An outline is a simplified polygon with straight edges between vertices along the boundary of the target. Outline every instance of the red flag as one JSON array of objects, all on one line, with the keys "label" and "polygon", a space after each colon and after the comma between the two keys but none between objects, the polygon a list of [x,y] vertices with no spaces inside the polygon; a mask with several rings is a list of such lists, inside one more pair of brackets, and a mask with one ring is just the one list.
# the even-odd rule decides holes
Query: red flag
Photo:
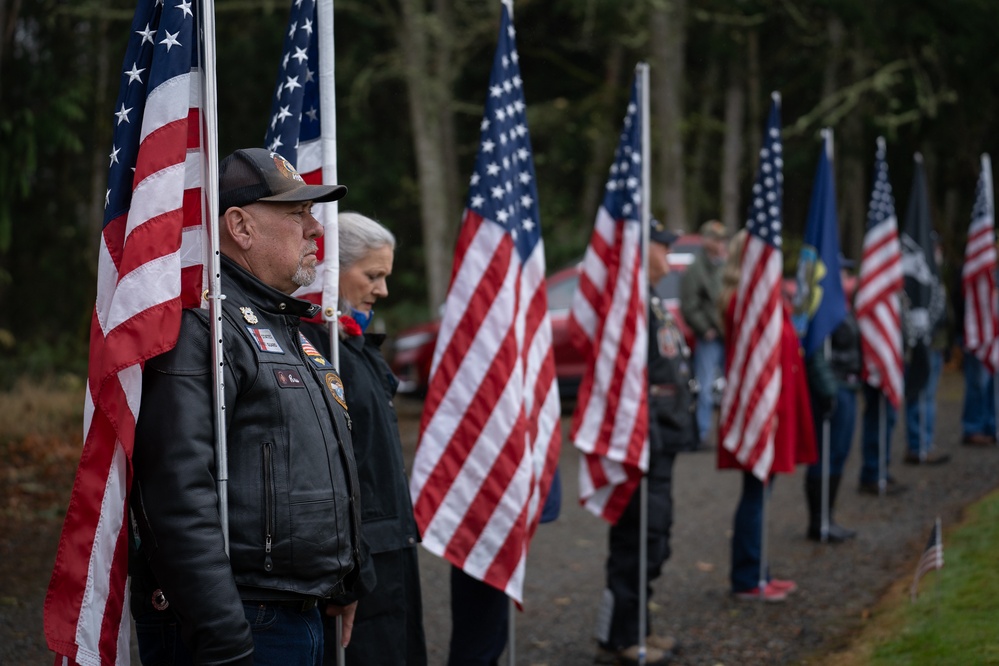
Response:
[{"label": "red flag", "polygon": [[521,601],[527,550],[551,484],[560,450],[560,409],[545,288],[545,264],[524,99],[512,24],[504,5],[498,46],[494,60],[479,149],[455,255],[452,278],[436,345],[411,481],[414,512],[426,548],[473,576]]},{"label": "red flag", "polygon": [[999,367],[999,315],[997,311],[997,293],[996,280],[997,262],[991,166],[988,154],[982,156],[982,164],[967,242],[962,277],[965,302],[964,325],[964,347],[980,360],[990,373],[995,373]]},{"label": "red flag", "polygon": [[641,116],[639,108],[639,80],[636,76],[623,130],[590,241],[582,265],[579,283],[572,305],[569,324],[588,361],[579,389],[570,438],[586,458],[580,468],[580,501],[588,510],[614,524],[619,519],[648,466],[648,427],[647,370],[648,334],[646,308],[646,279],[642,271],[642,234],[639,203],[642,191],[642,171]]},{"label": "red flag", "polygon": [[782,152],[779,97],[775,92],[760,157],[760,165],[753,191],[753,200],[746,226],[747,237],[742,256],[731,330],[727,333],[732,338],[719,424],[719,440],[744,468],[762,480],[768,479],[773,461],[777,406],[781,388],[781,341],[783,325],[783,306],[781,294],[782,262]]},{"label": "red flag", "polygon": [[903,287],[903,279],[898,225],[888,173],[884,140],[879,136],[875,168],[875,179],[868,214],[867,230],[864,237],[859,279],[854,306],[860,332],[863,361],[863,380],[875,388],[879,388],[896,409],[900,406],[903,393],[903,368],[901,323],[899,293]]},{"label": "red flag", "polygon": [[44,625],[49,647],[67,663],[98,664],[128,663],[129,623],[126,589],[128,549],[127,520],[134,432],[141,396],[143,362],[175,346],[182,306],[200,305],[204,276],[200,136],[200,75],[198,70],[197,3],[168,8],[156,0],[140,0],[136,10],[115,110],[115,124],[99,262],[97,297],[92,320],[88,386],[84,420],[85,441],[44,606]]}]

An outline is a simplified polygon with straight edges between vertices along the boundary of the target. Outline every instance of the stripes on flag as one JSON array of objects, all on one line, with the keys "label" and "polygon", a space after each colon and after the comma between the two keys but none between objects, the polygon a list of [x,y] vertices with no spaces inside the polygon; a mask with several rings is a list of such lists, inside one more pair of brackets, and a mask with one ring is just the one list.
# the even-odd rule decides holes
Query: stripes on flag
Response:
[{"label": "stripes on flag", "polygon": [[742,257],[731,327],[728,334],[732,336],[731,351],[720,415],[719,436],[722,446],[733,455],[742,467],[764,482],[768,479],[774,458],[777,406],[781,388],[781,341],[783,326],[783,304],[781,295],[782,261],[782,153],[779,94],[774,93],[760,157],[760,163],[746,226],[747,235]]},{"label": "stripes on flag", "polygon": [[642,231],[641,224],[642,168],[641,117],[639,105],[639,78],[636,74],[620,139],[582,267],[568,322],[574,339],[579,342],[588,363],[578,391],[570,438],[585,457],[580,467],[580,504],[614,525],[623,513],[649,464],[647,374],[648,335],[646,279],[642,269]]},{"label": "stripes on flag", "polygon": [[156,0],[139,0],[135,13],[114,114],[115,125],[99,257],[97,294],[91,329],[88,387],[84,417],[85,440],[45,602],[44,628],[49,647],[66,663],[99,664],[127,663],[129,656],[129,618],[127,592],[127,504],[132,475],[131,459],[142,386],[142,363],[175,345],[182,307],[200,305],[205,266],[203,240],[200,133],[200,76],[198,60],[197,2],[166,6]]},{"label": "stripes on flag", "polygon": [[900,299],[899,294],[903,287],[901,248],[892,191],[888,176],[885,140],[878,137],[874,183],[868,213],[867,229],[864,237],[858,285],[855,297],[854,309],[860,332],[863,363],[862,375],[865,382],[881,391],[896,409],[900,407],[903,394],[903,367]]},{"label": "stripes on flag", "polygon": [[[273,100],[270,120],[265,135],[264,143],[269,150],[279,153],[294,165],[307,184],[323,184],[324,147],[321,127],[320,66],[317,21],[317,0],[296,0],[291,8]],[[300,287],[293,295],[325,307],[331,304],[335,307],[339,276],[338,255],[338,238],[335,232],[337,202],[315,203],[312,213],[324,225],[326,232],[317,252],[317,274],[323,278],[308,286]],[[335,318],[321,310],[312,321]],[[325,262],[326,255],[333,257],[335,261]]]},{"label": "stripes on flag", "polygon": [[527,551],[556,469],[561,442],[560,409],[545,286],[545,266],[533,162],[513,27],[504,4],[498,45],[493,64],[478,153],[456,249],[452,278],[437,339],[411,480],[414,514],[426,548],[521,603]]},{"label": "stripes on flag", "polygon": [[913,581],[910,587],[911,599],[915,601],[918,591],[918,585],[921,578],[930,571],[942,569],[944,562],[941,523],[939,516],[935,521],[930,537],[917,565]]},{"label": "stripes on flag", "polygon": [[999,369],[999,306],[997,302],[996,272],[999,267],[997,261],[991,164],[990,157],[986,154],[981,157],[982,167],[977,187],[971,222],[968,233],[962,277],[965,304],[964,323],[964,347],[971,353],[993,374]]}]

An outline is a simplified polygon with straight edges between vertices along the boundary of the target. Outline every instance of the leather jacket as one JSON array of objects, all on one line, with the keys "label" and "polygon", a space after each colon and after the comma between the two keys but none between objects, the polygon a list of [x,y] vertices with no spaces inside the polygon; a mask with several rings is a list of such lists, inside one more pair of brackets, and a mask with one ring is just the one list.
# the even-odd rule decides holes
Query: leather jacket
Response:
[{"label": "leather jacket", "polygon": [[696,403],[695,383],[692,377],[690,358],[691,354],[682,332],[664,303],[657,296],[650,294],[648,371],[650,426],[650,448],[654,454],[661,451],[673,453],[694,450],[698,445],[695,413]]},{"label": "leather jacket", "polygon": [[350,603],[361,560],[358,482],[349,432],[351,424],[344,400],[342,383],[332,367],[299,332],[300,317],[312,315],[317,307],[268,287],[223,256],[222,313],[226,437],[229,555],[225,552],[218,505],[213,375],[207,311],[185,309],[176,348],[146,363],[133,459],[132,511],[140,537],[139,548],[180,625],[183,638],[197,664],[215,664],[247,659],[254,649],[250,629],[244,615],[243,600],[292,600],[333,598],[338,604]]}]

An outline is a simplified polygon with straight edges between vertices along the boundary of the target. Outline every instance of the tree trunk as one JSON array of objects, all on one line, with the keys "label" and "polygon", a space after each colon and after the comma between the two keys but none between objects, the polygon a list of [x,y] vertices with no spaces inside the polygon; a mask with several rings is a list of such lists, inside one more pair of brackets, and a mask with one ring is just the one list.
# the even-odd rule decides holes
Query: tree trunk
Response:
[{"label": "tree trunk", "polygon": [[624,117],[624,107],[617,103],[617,94],[620,89],[624,52],[619,42],[611,47],[607,61],[604,80],[600,94],[600,108],[610,109],[610,121],[606,123],[607,131],[593,132],[592,153],[589,166],[586,171],[586,179],[581,202],[580,217],[585,220],[594,218],[603,195],[613,154],[620,134],[610,128],[619,127]]},{"label": "tree trunk", "polygon": [[[105,195],[109,165],[103,152],[95,149],[91,156],[90,204],[86,215],[83,219],[87,220],[87,228],[88,248],[97,248],[103,227]],[[94,35],[97,46],[94,101],[93,108],[102,111],[111,108],[108,91],[111,66],[110,41],[108,37],[109,20],[101,18],[93,22]],[[93,132],[95,146],[110,146],[110,131],[111,125],[107,120],[106,113],[94,113]],[[99,252],[88,252],[88,265],[95,278],[98,270]]]},{"label": "tree trunk", "polygon": [[434,312],[444,302],[449,283],[453,252],[453,241],[459,216],[457,200],[457,173],[451,92],[453,47],[449,0],[435,0],[436,14],[429,14],[419,0],[401,0],[402,22],[398,37],[404,60],[404,74],[407,86],[420,198],[420,211],[429,304]]},{"label": "tree trunk", "polygon": [[[762,146],[762,134],[764,130],[764,123],[762,107],[761,103],[764,99],[762,90],[760,68],[759,34],[756,28],[751,28],[747,33],[747,62],[746,81],[748,102],[747,106],[748,114],[747,122],[750,129],[748,138],[750,147],[751,173],[755,174],[759,165],[759,153]],[[768,94],[767,99],[767,109],[770,104]]]},{"label": "tree trunk", "polygon": [[742,212],[740,204],[740,190],[745,141],[744,130],[745,102],[744,71],[740,59],[736,58],[729,63],[728,72],[728,82],[725,99],[725,124],[720,189],[720,209],[721,221],[732,234],[742,226]]},{"label": "tree trunk", "polygon": [[694,125],[696,132],[694,136],[690,172],[691,177],[687,181],[687,190],[686,205],[689,223],[688,229],[694,231],[706,218],[702,219],[702,202],[708,200],[713,202],[707,215],[712,218],[718,215],[719,204],[714,193],[709,194],[705,193],[705,172],[708,159],[709,148],[714,145],[712,124],[710,120],[716,107],[719,93],[720,68],[717,59],[712,59],[698,92],[699,101],[698,122]]},{"label": "tree trunk", "polygon": [[658,138],[655,151],[660,176],[653,178],[653,198],[665,224],[674,229],[690,229],[690,224],[687,218],[685,195],[685,172],[683,142],[683,89],[685,78],[685,55],[687,0],[670,0],[651,12],[651,47],[653,64],[650,74],[651,81],[652,125]]},{"label": "tree trunk", "polygon": [[[867,205],[870,196],[869,187],[874,178],[864,176],[872,171],[875,144],[866,142],[864,134],[864,114],[857,112],[861,108],[843,118],[840,146],[839,172],[842,185],[839,192],[840,208],[841,249],[846,257],[856,260],[858,267],[866,224]],[[865,70],[865,52],[863,43],[855,43],[851,51],[850,61],[852,81],[862,80]]]}]

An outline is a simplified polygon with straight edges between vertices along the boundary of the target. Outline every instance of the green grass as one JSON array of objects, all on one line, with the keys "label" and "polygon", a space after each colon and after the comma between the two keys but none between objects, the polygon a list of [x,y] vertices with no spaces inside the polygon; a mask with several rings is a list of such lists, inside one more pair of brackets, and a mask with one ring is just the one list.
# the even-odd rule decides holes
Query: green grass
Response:
[{"label": "green grass", "polygon": [[920,584],[919,595],[915,603],[910,603],[907,585],[895,587],[896,594],[889,594],[881,611],[858,641],[869,644],[854,652],[854,657],[866,653],[870,657],[854,663],[868,663],[874,666],[999,664],[999,528],[999,491],[968,508],[962,524],[944,535],[944,567],[925,575]]}]

